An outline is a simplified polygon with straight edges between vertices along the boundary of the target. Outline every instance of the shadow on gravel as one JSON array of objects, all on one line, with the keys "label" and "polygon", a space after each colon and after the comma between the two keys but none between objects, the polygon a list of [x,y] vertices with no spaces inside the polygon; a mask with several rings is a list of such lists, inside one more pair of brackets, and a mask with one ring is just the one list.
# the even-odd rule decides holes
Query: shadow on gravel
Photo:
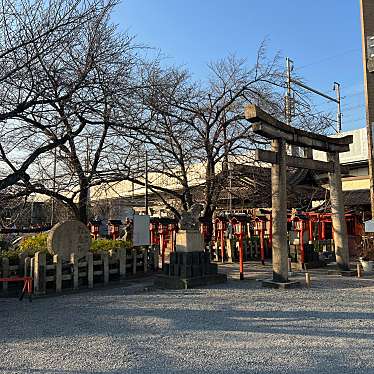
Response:
[{"label": "shadow on gravel", "polygon": [[[236,309],[231,305],[232,300],[219,300],[219,292],[203,303],[204,290],[194,290],[183,292],[172,291],[160,293],[154,292],[142,295],[125,295],[118,301],[118,292],[107,290],[104,296],[96,296],[83,304],[79,296],[54,299],[51,306],[51,299],[38,300],[29,307],[24,306],[20,311],[15,310],[0,314],[0,328],[2,335],[0,342],[4,339],[6,342],[41,338],[96,335],[101,336],[114,331],[116,336],[127,336],[143,334],[162,334],[162,328],[152,321],[158,320],[165,324],[165,328],[179,333],[183,332],[204,331],[240,332],[297,336],[324,337],[333,337],[374,340],[374,329],[372,325],[374,313],[355,311],[346,312],[340,311],[331,311],[308,310],[308,303],[313,307],[312,300],[302,300],[302,310],[293,310],[292,305],[286,310],[274,310],[274,306],[287,302],[284,294],[272,295],[268,297],[256,296],[247,300],[258,310],[244,310]],[[350,329],[344,329],[344,321],[350,321]],[[117,297],[116,302],[110,302],[112,296]],[[270,303],[273,307],[269,310],[264,310]],[[64,307],[64,301],[69,304]],[[8,322],[12,321],[10,329]]]}]

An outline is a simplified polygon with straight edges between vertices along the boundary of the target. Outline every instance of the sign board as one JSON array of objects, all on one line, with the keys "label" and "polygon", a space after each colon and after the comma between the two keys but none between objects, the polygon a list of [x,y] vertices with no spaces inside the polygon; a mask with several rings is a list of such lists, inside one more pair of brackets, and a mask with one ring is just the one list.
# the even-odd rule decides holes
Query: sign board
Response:
[{"label": "sign board", "polygon": [[146,246],[151,244],[150,241],[150,216],[148,215],[134,215],[133,218],[133,246]]},{"label": "sign board", "polygon": [[368,233],[374,233],[374,220],[370,220],[365,222],[364,221],[365,227],[365,232]]},{"label": "sign board", "polygon": [[367,63],[367,68],[369,73],[373,73],[374,71],[374,59],[373,57],[369,57],[371,58],[368,58]]}]

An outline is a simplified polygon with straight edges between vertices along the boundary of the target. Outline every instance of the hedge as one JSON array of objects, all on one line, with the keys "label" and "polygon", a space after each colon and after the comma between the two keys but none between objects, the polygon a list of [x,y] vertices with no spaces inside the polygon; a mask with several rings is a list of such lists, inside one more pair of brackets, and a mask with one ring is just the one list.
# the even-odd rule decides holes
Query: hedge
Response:
[{"label": "hedge", "polygon": [[[18,248],[5,250],[0,250],[0,257],[6,257],[12,260],[18,259],[18,257],[21,253],[25,253],[31,257],[37,252],[47,252],[47,241],[48,233],[44,233],[24,238],[20,244]],[[132,246],[131,242],[119,240],[101,239],[93,240],[91,245],[90,252],[96,253],[101,252],[113,251],[114,252],[120,249],[125,248],[131,248]]]}]

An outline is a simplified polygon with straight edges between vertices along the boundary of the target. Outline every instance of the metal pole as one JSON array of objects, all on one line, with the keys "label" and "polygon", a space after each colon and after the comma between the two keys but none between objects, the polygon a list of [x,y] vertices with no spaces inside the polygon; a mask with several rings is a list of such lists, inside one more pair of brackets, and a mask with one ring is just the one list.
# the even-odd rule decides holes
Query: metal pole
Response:
[{"label": "metal pole", "polygon": [[[54,150],[54,157],[53,176],[53,185],[52,189],[54,193],[55,192],[56,184],[56,178],[57,160],[57,146]],[[52,227],[54,223],[55,206],[55,202],[54,198],[52,198],[51,209],[51,219],[50,223]]]},{"label": "metal pole", "polygon": [[145,214],[148,215],[148,154],[146,150],[145,152],[145,202],[144,200],[145,206]]},{"label": "metal pole", "polygon": [[[293,69],[293,61],[287,57],[286,60],[286,71],[287,69],[286,78],[286,85],[287,89],[286,96],[285,108],[286,114],[286,121],[287,125],[292,126],[292,116],[294,101],[293,103],[292,90],[291,84],[292,82],[291,73]],[[298,156],[299,150],[300,149],[296,146],[291,145],[291,150],[292,156]]]},{"label": "metal pole", "polygon": [[292,98],[292,94],[291,81],[292,81],[291,77],[291,73],[293,65],[293,61],[291,60],[287,57],[286,60],[286,87],[287,89],[286,94],[285,107],[285,111],[286,121],[287,125],[291,126],[292,122],[292,113],[291,109],[292,105],[291,104]]},{"label": "metal pole", "polygon": [[321,96],[325,98],[334,102],[338,103],[338,101],[337,99],[323,93],[301,82],[291,78],[291,82],[303,88]]},{"label": "metal pole", "polygon": [[374,218],[374,169],[373,134],[374,112],[374,72],[369,72],[368,65],[369,59],[372,60],[371,54],[368,50],[368,43],[374,35],[374,9],[372,0],[361,0],[361,16],[362,38],[363,61],[364,73],[364,83],[366,106],[366,123],[368,146],[368,160],[370,184],[370,197],[372,218]]},{"label": "metal pole", "polygon": [[231,214],[232,210],[232,173],[231,166],[229,166],[229,211]]},{"label": "metal pole", "polygon": [[342,122],[341,103],[341,99],[340,88],[340,84],[336,82],[334,82],[334,90],[336,91],[337,107],[337,133],[341,133],[342,127]]}]

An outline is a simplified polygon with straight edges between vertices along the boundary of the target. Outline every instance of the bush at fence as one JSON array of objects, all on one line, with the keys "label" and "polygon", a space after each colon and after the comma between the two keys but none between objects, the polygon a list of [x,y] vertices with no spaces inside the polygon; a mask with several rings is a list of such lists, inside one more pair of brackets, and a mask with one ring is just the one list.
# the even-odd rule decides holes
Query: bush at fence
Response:
[{"label": "bush at fence", "polygon": [[132,248],[131,242],[119,240],[101,239],[97,239],[99,240],[93,240],[92,242],[90,251],[94,253],[101,252],[116,251],[120,249]]},{"label": "bush at fence", "polygon": [[34,236],[27,237],[23,239],[18,247],[12,249],[8,249],[0,250],[0,258],[8,258],[11,263],[17,262],[20,254],[25,254],[30,257],[34,256],[36,252],[47,252],[47,239],[48,233],[41,233],[43,234],[38,234]]},{"label": "bush at fence", "polygon": [[[12,263],[18,260],[20,254],[25,254],[30,257],[34,256],[36,252],[47,252],[47,241],[48,233],[44,233],[24,238],[20,243],[19,247],[12,249],[0,249],[0,258],[4,257],[8,258]],[[128,249],[132,247],[131,242],[119,240],[100,239],[96,240],[93,240],[91,245],[90,252],[96,253],[103,252],[108,252],[110,251],[115,252],[121,249]]]}]

